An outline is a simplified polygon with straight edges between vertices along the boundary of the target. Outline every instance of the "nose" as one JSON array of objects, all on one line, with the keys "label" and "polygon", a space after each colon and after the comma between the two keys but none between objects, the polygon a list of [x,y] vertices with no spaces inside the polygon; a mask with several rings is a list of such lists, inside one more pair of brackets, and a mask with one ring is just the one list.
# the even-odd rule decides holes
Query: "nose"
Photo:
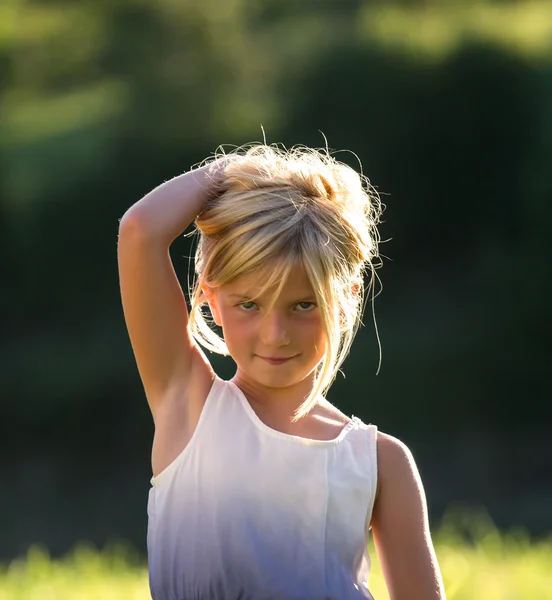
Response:
[{"label": "nose", "polygon": [[260,331],[260,338],[262,343],[267,347],[279,347],[289,345],[289,340],[288,325],[284,316],[274,311],[271,314],[265,315],[262,319]]}]

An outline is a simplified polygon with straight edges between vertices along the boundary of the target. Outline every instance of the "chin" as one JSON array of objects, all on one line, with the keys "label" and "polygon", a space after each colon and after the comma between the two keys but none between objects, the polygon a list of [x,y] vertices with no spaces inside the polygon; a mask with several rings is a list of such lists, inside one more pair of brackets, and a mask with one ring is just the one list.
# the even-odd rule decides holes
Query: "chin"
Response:
[{"label": "chin", "polygon": [[254,380],[265,387],[274,388],[278,388],[282,389],[290,387],[300,382],[301,378],[294,377],[288,376],[266,376],[258,375],[253,377]]},{"label": "chin", "polygon": [[312,368],[310,371],[292,372],[271,373],[261,372],[254,370],[247,371],[248,376],[262,386],[269,388],[282,389],[291,387],[305,381],[312,372]]}]

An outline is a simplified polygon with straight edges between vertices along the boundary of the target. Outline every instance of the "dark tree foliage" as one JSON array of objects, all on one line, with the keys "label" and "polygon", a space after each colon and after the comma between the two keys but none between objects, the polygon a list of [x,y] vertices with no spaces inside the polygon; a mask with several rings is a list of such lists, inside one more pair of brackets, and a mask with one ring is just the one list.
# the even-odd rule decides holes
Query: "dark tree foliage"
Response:
[{"label": "dark tree foliage", "polygon": [[[339,159],[365,171],[387,206],[381,227],[383,267],[378,273],[385,287],[374,303],[384,359],[378,376],[378,346],[368,297],[364,325],[329,396],[340,407],[407,441],[420,461],[434,515],[456,500],[486,504],[500,525],[522,524],[538,532],[551,527],[550,515],[523,501],[525,489],[535,498],[548,498],[543,476],[550,471],[551,321],[549,317],[552,202],[552,69],[549,55],[534,57],[473,36],[438,58],[386,45],[379,37],[363,34],[362,22],[371,31],[370,12],[390,3],[333,0],[322,3],[245,0],[164,2],[90,1],[16,3],[0,12],[0,248],[2,259],[0,366],[4,402],[0,429],[8,491],[0,499],[0,509],[7,518],[0,540],[0,556],[23,552],[30,542],[45,541],[56,554],[84,537],[102,543],[113,537],[126,537],[143,549],[152,425],[127,336],[120,304],[116,265],[117,223],[127,208],[156,185],[198,163],[221,144],[238,145],[267,136],[267,141],[330,147]],[[181,238],[171,250],[182,285],[186,286],[190,241]],[[214,365],[222,376],[232,376],[232,362],[213,356]],[[404,11],[432,3],[402,2]]]}]

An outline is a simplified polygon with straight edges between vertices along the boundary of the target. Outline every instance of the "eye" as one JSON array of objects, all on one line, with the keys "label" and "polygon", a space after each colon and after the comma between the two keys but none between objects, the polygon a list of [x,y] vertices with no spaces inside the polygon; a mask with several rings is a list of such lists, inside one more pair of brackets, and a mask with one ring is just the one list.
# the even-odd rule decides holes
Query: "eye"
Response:
[{"label": "eye", "polygon": [[307,312],[312,310],[317,307],[314,303],[310,302],[301,302],[296,305],[299,309],[299,312]]},{"label": "eye", "polygon": [[246,312],[252,312],[256,305],[255,303],[251,301],[246,301],[248,302],[243,302],[238,304],[239,307]]}]

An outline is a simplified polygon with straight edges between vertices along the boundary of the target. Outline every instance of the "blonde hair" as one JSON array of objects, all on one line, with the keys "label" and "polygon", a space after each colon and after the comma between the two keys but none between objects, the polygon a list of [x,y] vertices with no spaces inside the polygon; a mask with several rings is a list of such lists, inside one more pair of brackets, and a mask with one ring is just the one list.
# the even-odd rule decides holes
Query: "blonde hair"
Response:
[{"label": "blonde hair", "polygon": [[264,269],[267,273],[259,295],[268,289],[274,289],[273,303],[281,292],[291,268],[298,260],[304,267],[314,290],[327,340],[325,355],[316,369],[313,389],[296,411],[293,422],[306,415],[331,385],[350,348],[361,321],[364,296],[364,272],[367,265],[371,273],[368,289],[373,288],[378,252],[379,235],[376,227],[382,214],[382,205],[377,194],[365,177],[346,165],[335,160],[328,152],[299,146],[287,150],[277,145],[255,144],[232,151],[213,185],[212,195],[195,221],[199,237],[195,258],[196,279],[190,290],[191,306],[189,327],[194,338],[207,349],[220,354],[229,354],[226,344],[210,325],[211,321],[204,312],[207,301],[202,289],[220,287],[244,275]]}]

